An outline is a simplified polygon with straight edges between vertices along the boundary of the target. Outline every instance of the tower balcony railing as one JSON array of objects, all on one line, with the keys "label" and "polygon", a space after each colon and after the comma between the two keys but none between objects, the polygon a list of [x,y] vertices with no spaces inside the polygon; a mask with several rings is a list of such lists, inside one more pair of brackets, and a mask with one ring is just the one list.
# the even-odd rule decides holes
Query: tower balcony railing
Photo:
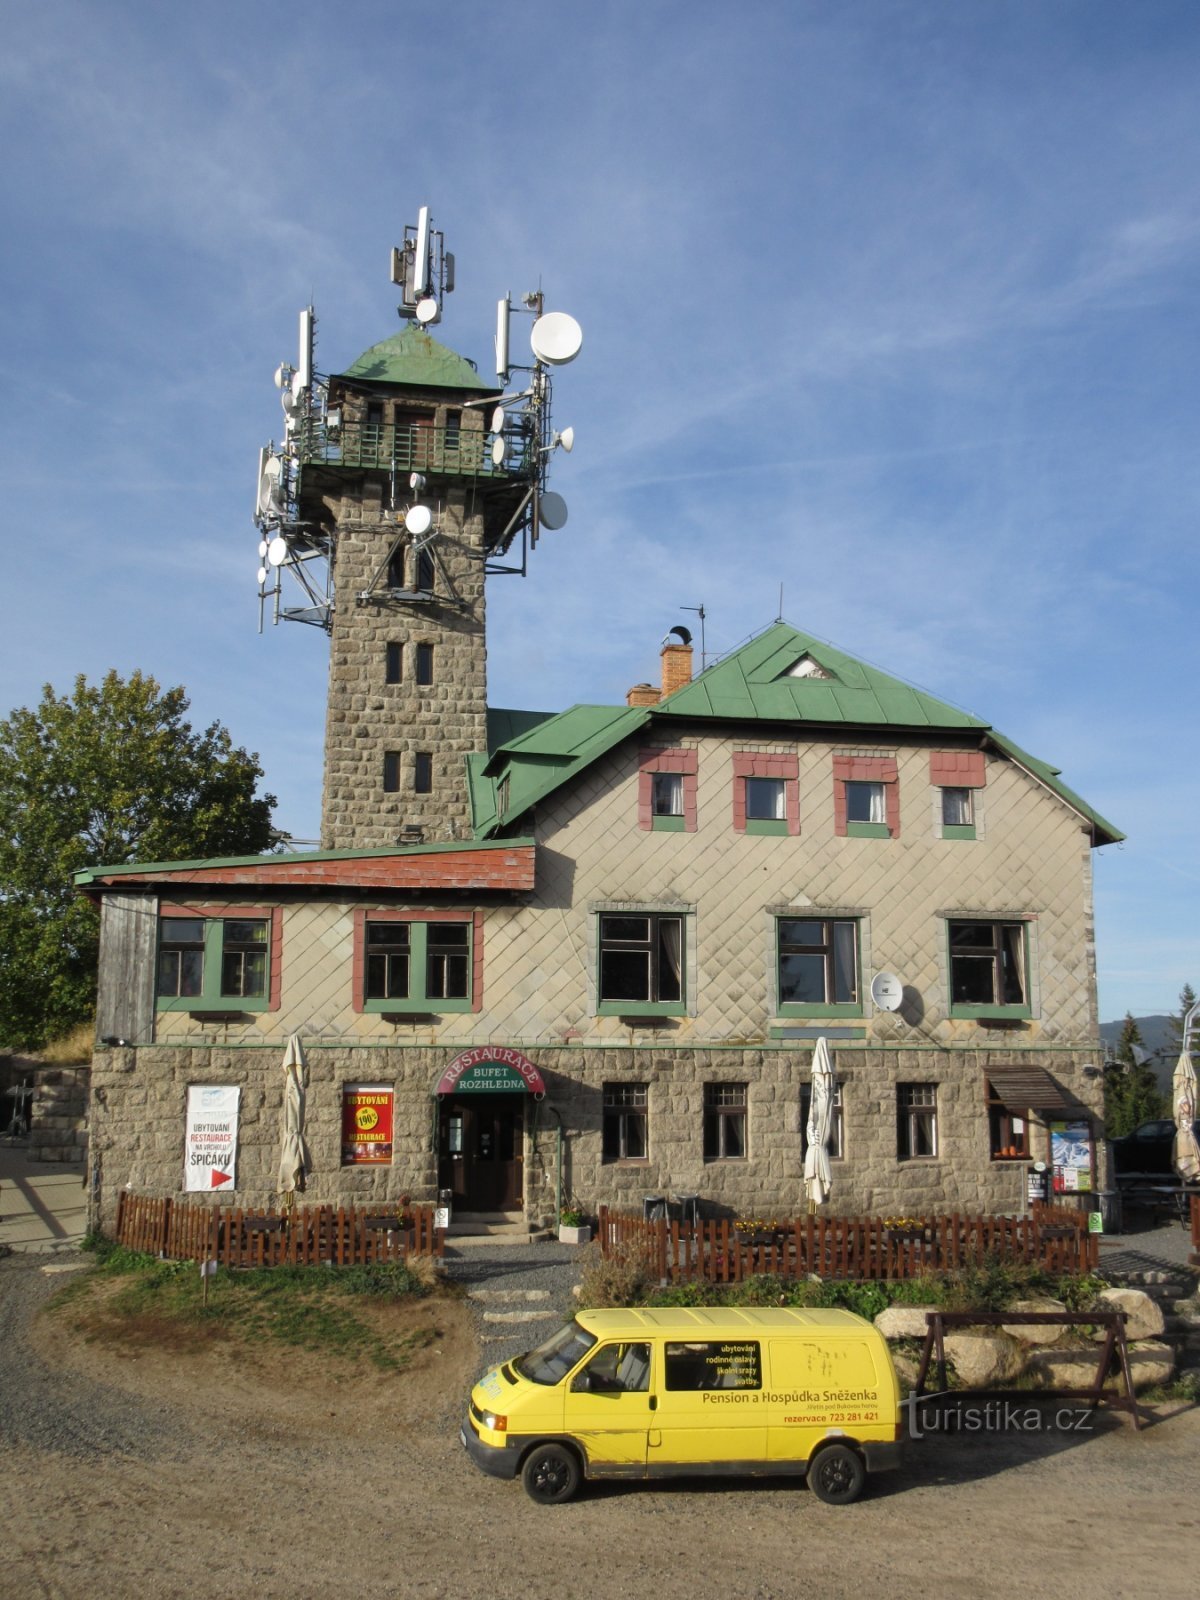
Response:
[{"label": "tower balcony railing", "polygon": [[347,421],[333,429],[320,419],[304,420],[298,431],[299,460],[303,464],[321,464],[409,473],[415,471],[477,476],[499,480],[522,476],[532,452],[525,434],[510,435],[505,460],[500,466],[492,460],[492,437],[479,431],[420,424],[409,426]]}]

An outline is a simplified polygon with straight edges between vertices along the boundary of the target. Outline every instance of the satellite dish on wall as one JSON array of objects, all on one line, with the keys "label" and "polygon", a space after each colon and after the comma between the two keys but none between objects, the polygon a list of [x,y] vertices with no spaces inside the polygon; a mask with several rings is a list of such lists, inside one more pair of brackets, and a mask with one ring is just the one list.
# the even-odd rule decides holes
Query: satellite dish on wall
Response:
[{"label": "satellite dish on wall", "polygon": [[556,492],[548,491],[540,495],[538,503],[538,519],[542,526],[551,531],[555,531],[563,527],[568,519],[568,508],[565,499]]},{"label": "satellite dish on wall", "polygon": [[539,317],[534,323],[531,332],[531,346],[534,354],[539,360],[551,365],[564,365],[575,359],[579,353],[582,345],[582,330],[578,322],[567,313],[552,312]]},{"label": "satellite dish on wall", "polygon": [[491,457],[494,465],[499,467],[504,465],[507,454],[507,441],[499,434],[493,441],[491,449]]},{"label": "satellite dish on wall", "polygon": [[404,522],[405,528],[411,535],[419,536],[427,532],[432,524],[432,512],[428,506],[418,504],[409,508],[405,515]]},{"label": "satellite dish on wall", "polygon": [[903,983],[895,974],[881,970],[872,980],[870,987],[871,999],[878,1009],[893,1012],[898,1011],[903,999]]}]

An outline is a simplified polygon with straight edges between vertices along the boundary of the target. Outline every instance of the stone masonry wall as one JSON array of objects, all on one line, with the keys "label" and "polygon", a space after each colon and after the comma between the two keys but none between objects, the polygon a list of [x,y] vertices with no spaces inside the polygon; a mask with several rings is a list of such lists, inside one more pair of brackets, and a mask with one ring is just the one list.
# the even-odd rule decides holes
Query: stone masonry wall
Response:
[{"label": "stone masonry wall", "polygon": [[[803,1206],[800,1090],[810,1077],[811,1049],[647,1049],[531,1049],[546,1084],[546,1101],[526,1114],[525,1211],[532,1222],[552,1221],[556,1195],[558,1127],[563,1127],[563,1188],[593,1213],[600,1204],[639,1209],[644,1195],[698,1193],[709,1213],[795,1215]],[[844,1159],[833,1161],[833,1214],[889,1214],[951,1210],[1005,1214],[1023,1211],[1027,1162],[990,1160],[984,1069],[1029,1059],[1021,1053],[839,1048],[833,1053],[844,1100]],[[189,1083],[237,1085],[242,1089],[236,1191],[224,1199],[252,1207],[278,1204],[275,1187],[282,1131],[283,1071],[277,1050],[144,1047],[99,1051],[93,1064],[92,1153],[102,1172],[98,1220],[111,1230],[120,1188],[164,1197],[182,1192],[185,1102]],[[311,1203],[382,1204],[405,1194],[430,1202],[437,1188],[433,1088],[453,1051],[417,1047],[313,1048],[308,1053],[307,1138],[315,1165],[304,1198]],[[395,1154],[391,1167],[340,1167],[341,1092],[351,1083],[389,1085],[395,1090]],[[648,1085],[649,1160],[606,1164],[601,1153],[604,1084],[636,1081]],[[747,1084],[747,1159],[705,1162],[702,1143],[704,1087],[709,1082]],[[938,1155],[935,1159],[897,1160],[896,1085],[905,1081],[937,1084]],[[1061,1052],[1046,1064],[1059,1083],[1094,1115],[1100,1112],[1100,1082],[1083,1074],[1095,1058],[1087,1052]],[[1031,1154],[1046,1160],[1049,1135],[1035,1124]]]},{"label": "stone masonry wall", "polygon": [[[335,576],[338,597],[332,633],[327,704],[322,839],[323,849],[394,847],[405,824],[421,826],[426,841],[469,837],[470,823],[464,757],[486,749],[486,655],[482,517],[468,506],[464,487],[449,487],[437,517],[441,533],[430,548],[436,562],[433,601],[392,599],[384,578],[360,601],[401,527],[394,514],[384,514],[379,483],[330,505],[337,524]],[[432,791],[421,795],[414,790],[414,758],[419,751],[432,755]],[[416,684],[416,646],[421,642],[433,646],[433,684]],[[402,645],[402,682],[386,683],[387,644]],[[384,791],[384,759],[389,751],[400,757],[400,788],[395,792]],[[406,547],[407,582],[412,582],[413,551]]]}]

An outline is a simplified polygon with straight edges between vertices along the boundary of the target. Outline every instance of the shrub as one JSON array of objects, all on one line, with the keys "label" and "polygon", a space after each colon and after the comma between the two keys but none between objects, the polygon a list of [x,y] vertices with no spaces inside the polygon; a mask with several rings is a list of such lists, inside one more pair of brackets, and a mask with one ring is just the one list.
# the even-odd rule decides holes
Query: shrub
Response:
[{"label": "shrub", "polygon": [[634,1247],[603,1256],[599,1244],[593,1243],[584,1252],[581,1272],[579,1302],[581,1308],[594,1309],[635,1305],[645,1297],[645,1292],[651,1280],[649,1264],[644,1254]]}]

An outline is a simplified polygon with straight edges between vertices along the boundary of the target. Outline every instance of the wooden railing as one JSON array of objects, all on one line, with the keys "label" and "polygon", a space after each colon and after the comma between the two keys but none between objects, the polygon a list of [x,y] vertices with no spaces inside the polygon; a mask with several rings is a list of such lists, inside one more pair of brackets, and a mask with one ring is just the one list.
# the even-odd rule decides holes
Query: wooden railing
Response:
[{"label": "wooden railing", "polygon": [[1052,1272],[1093,1271],[1099,1261],[1099,1239],[1089,1233],[1084,1214],[1038,1206],[1031,1217],[945,1215],[906,1219],[902,1226],[881,1218],[806,1216],[757,1232],[738,1228],[727,1219],[690,1225],[673,1220],[649,1221],[601,1207],[599,1218],[599,1242],[604,1256],[641,1256],[654,1276],[664,1283],[699,1281],[730,1283],[763,1273],[793,1278],[815,1274],[822,1278],[893,1280],[980,1263],[990,1258],[1040,1265]]},{"label": "wooden railing", "polygon": [[154,1198],[121,1193],[115,1239],[128,1248],[172,1259],[215,1260],[223,1267],[259,1267],[285,1265],[361,1265],[376,1262],[403,1261],[408,1255],[444,1255],[444,1230],[435,1227],[433,1207],[407,1207],[402,1215],[384,1208],[300,1207],[284,1212],[206,1206],[171,1198]]}]

